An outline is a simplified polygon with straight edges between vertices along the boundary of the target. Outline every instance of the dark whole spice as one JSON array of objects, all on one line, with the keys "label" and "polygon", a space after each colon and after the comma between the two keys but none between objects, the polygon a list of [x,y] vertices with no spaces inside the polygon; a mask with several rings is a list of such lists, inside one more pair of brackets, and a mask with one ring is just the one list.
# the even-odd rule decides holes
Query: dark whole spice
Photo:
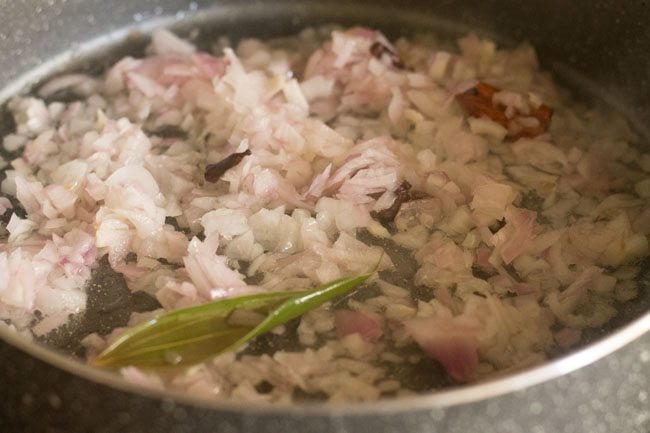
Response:
[{"label": "dark whole spice", "polygon": [[9,195],[0,195],[0,196],[8,199],[11,203],[11,207],[5,210],[4,214],[0,214],[0,223],[7,225],[14,213],[20,218],[24,219],[28,216],[21,204],[16,197]]},{"label": "dark whole spice", "polygon": [[186,139],[188,135],[187,132],[178,126],[174,125],[164,125],[155,129],[145,129],[144,131],[147,135],[152,136],[150,135],[157,136],[163,138],[171,138]]},{"label": "dark whole spice", "polygon": [[392,66],[398,69],[405,69],[405,64],[394,51],[385,45],[378,41],[376,41],[371,45],[370,49],[370,53],[376,58],[381,60],[385,54],[388,58]]},{"label": "dark whole spice", "polygon": [[371,212],[372,217],[383,224],[385,224],[393,222],[403,203],[424,198],[428,196],[420,191],[411,191],[412,186],[409,182],[403,181],[394,192],[396,197],[392,205],[388,208],[378,211]]},{"label": "dark whole spice", "polygon": [[488,227],[492,234],[496,233],[502,229],[506,224],[506,223],[504,219],[499,219],[501,220],[498,220]]},{"label": "dark whole spice", "polygon": [[0,215],[0,223],[4,224],[8,224],[13,214],[13,210],[11,209],[7,209],[4,213]]},{"label": "dark whole spice", "polygon": [[211,182],[217,182],[225,173],[225,172],[239,164],[245,156],[251,155],[251,152],[248,148],[245,152],[237,153],[232,154],[215,164],[211,164],[207,166],[205,172],[204,177],[206,181]]}]

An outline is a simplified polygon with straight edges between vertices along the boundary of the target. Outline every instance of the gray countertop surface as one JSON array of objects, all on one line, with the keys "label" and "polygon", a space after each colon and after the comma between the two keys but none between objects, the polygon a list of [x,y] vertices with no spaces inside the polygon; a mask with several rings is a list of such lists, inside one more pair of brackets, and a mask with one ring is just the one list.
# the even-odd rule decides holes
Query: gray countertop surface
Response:
[{"label": "gray countertop surface", "polygon": [[650,332],[633,343],[590,365],[559,378],[509,394],[469,404],[444,408],[416,409],[407,413],[374,413],[343,416],[320,414],[243,413],[231,410],[221,411],[128,393],[86,380],[38,360],[0,340],[0,381],[3,390],[0,402],[0,431],[31,433],[93,433],[224,432],[229,433],[244,432],[265,433],[269,432],[336,433],[442,432],[457,433],[481,432],[534,433],[650,433]]}]

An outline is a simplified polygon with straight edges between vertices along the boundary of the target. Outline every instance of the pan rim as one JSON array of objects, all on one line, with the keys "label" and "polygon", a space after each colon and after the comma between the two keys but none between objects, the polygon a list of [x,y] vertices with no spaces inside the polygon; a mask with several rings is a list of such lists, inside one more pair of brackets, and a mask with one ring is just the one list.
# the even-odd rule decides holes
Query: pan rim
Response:
[{"label": "pan rim", "polygon": [[264,404],[247,402],[234,402],[190,395],[179,391],[151,389],[136,385],[118,375],[89,365],[40,344],[29,341],[8,328],[0,327],[0,340],[48,364],[80,378],[128,393],[163,401],[172,400],[179,403],[215,411],[225,411],[264,414],[289,414],[305,416],[337,416],[366,415],[370,413],[379,413],[386,414],[417,410],[443,409],[477,402],[513,393],[555,379],[592,364],[631,343],[650,331],[650,311],[614,332],[578,350],[533,367],[501,377],[428,394],[358,403],[324,403],[305,402]]},{"label": "pan rim", "polygon": [[[46,363],[77,377],[131,394],[162,401],[171,399],[176,402],[214,411],[229,411],[262,414],[292,414],[304,416],[340,416],[365,415],[378,412],[385,414],[419,410],[441,409],[473,403],[508,394],[555,379],[592,364],[631,343],[650,331],[650,310],[635,320],[578,350],[530,368],[486,381],[422,395],[352,404],[346,403],[282,403],[278,404],[240,403],[194,396],[182,392],[147,389],[128,382],[118,375],[96,368],[39,344],[31,342],[5,327],[0,327],[0,340]],[[68,62],[75,53],[65,52],[57,55],[0,89],[0,104],[20,91]],[[120,41],[131,31],[136,30],[146,33],[154,27],[167,26],[176,21],[170,17],[160,17],[146,22],[139,26],[118,29],[111,33],[77,47],[76,52],[91,52],[106,45],[106,41]]]}]

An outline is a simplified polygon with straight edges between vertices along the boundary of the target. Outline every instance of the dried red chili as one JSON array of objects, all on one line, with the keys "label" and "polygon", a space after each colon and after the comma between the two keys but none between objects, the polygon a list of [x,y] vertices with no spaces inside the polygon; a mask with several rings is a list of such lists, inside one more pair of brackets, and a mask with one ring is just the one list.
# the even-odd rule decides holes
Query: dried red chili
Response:
[{"label": "dried red chili", "polygon": [[[494,94],[501,90],[484,82],[479,82],[472,88],[464,92],[459,94],[455,97],[466,113],[475,118],[486,117],[499,124],[508,130],[508,136],[512,138],[529,137],[533,137],[545,133],[548,129],[553,112],[552,108],[542,104],[537,107],[532,107],[530,113],[526,115],[519,113],[511,119],[506,116],[506,106],[494,104],[493,99]],[[519,124],[515,126],[512,122],[516,122],[517,118],[532,117],[538,121],[538,125],[534,126],[524,126]]]}]

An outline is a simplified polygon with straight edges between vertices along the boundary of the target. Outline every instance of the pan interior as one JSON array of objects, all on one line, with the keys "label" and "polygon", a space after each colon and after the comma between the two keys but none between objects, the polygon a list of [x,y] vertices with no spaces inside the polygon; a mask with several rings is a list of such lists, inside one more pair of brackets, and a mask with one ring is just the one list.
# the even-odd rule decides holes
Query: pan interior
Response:
[{"label": "pan interior", "polygon": [[[159,17],[135,23],[129,28],[119,29],[107,36],[90,42],[58,57],[62,61],[54,61],[32,73],[29,78],[5,86],[4,96],[8,96],[7,89],[26,94],[47,78],[65,71],[80,71],[96,75],[102,73],[106,67],[125,55],[142,55],[148,42],[147,34],[153,27],[168,26],[180,35],[188,37],[201,48],[210,51],[213,43],[220,36],[227,36],[233,41],[248,36],[266,38],[291,35],[307,26],[335,23],[345,26],[361,24],[384,30],[389,37],[406,36],[426,32],[451,40],[465,34],[470,30],[467,25],[458,25],[448,19],[424,17],[420,14],[387,8],[347,6],[306,8],[292,3],[292,8],[276,9],[259,4],[254,7],[239,7],[207,9],[184,17],[180,21],[175,17]],[[45,336],[39,342],[54,350],[78,357],[84,356],[80,339],[93,332],[104,334],[119,326],[125,325],[131,312],[152,310],[158,303],[146,294],[133,294],[128,290],[121,276],[111,271],[104,260],[88,286],[88,305],[84,312],[72,318],[69,324]],[[571,90],[577,99],[591,103],[595,101],[605,102],[622,111],[631,113],[620,98],[607,95],[603,86],[591,80],[559,59],[551,56],[541,58],[542,65],[553,73],[556,80]],[[618,315],[604,327],[589,330],[576,350],[614,332],[647,313],[650,308],[650,264],[647,259],[638,278],[640,296],[632,301],[618,305]],[[403,373],[411,376],[408,380],[414,383],[425,383],[434,387],[441,386],[440,374],[416,369]],[[484,29],[470,28],[475,32],[495,39],[506,46],[512,46],[516,41],[509,37],[502,37],[487,25]],[[15,125],[4,105],[0,114],[0,135],[11,132]],[[285,342],[261,339],[260,347],[280,349]],[[630,117],[630,121],[642,133],[643,119]],[[8,160],[16,156],[1,150],[2,156]],[[552,357],[566,355],[558,350]],[[277,19],[269,19],[269,14],[275,14]]]}]

